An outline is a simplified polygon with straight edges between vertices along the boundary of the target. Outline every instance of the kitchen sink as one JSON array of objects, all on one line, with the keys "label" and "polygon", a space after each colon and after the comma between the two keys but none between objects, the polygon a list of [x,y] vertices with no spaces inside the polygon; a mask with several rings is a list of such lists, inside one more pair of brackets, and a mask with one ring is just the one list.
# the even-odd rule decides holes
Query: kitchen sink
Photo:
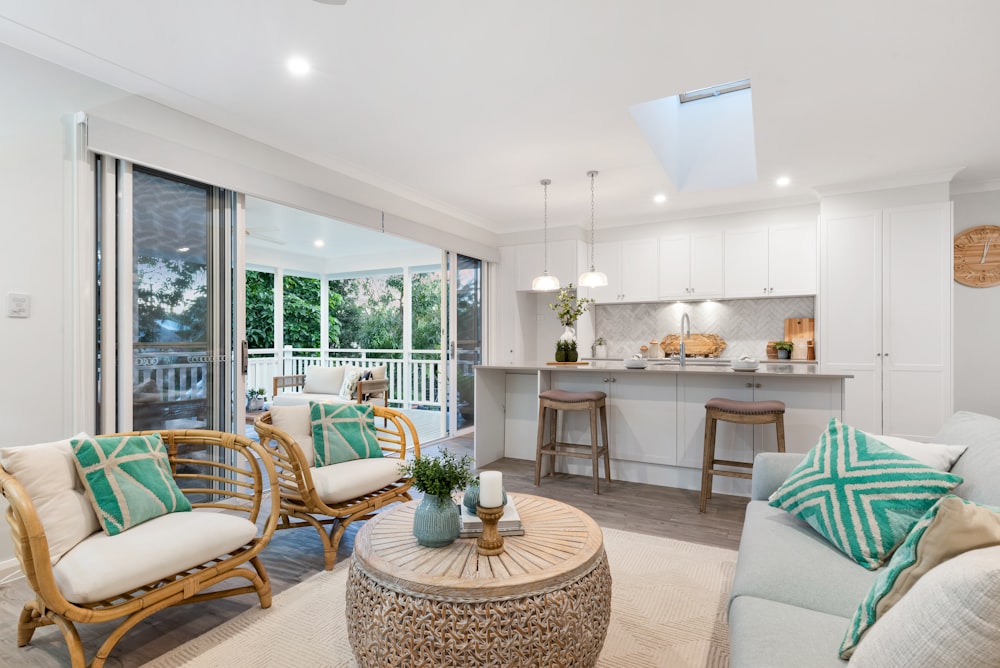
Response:
[{"label": "kitchen sink", "polygon": [[[716,358],[689,358],[684,362],[685,366],[729,366],[732,360]],[[652,361],[650,365],[661,365],[680,366],[680,359],[667,359]]]}]

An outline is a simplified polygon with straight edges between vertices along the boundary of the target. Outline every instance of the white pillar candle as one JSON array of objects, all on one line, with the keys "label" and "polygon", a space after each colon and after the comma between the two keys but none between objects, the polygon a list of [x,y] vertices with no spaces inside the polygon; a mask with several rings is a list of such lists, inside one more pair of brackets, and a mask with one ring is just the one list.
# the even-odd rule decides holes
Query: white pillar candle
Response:
[{"label": "white pillar candle", "polygon": [[502,505],[502,473],[499,471],[485,471],[480,474],[480,489],[479,504],[485,508],[494,508]]}]

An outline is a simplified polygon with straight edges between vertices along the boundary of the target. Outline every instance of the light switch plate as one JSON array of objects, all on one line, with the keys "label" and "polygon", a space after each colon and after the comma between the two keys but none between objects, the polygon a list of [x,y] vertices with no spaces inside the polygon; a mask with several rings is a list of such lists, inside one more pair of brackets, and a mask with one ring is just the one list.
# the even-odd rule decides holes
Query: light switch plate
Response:
[{"label": "light switch plate", "polygon": [[13,318],[26,318],[30,317],[30,312],[31,300],[30,295],[21,293],[8,293],[7,298],[7,316]]}]

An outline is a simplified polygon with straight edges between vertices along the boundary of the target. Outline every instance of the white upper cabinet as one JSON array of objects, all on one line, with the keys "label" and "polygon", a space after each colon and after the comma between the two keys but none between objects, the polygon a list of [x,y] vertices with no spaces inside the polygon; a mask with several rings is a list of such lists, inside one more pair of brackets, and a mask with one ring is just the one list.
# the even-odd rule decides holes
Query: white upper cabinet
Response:
[{"label": "white upper cabinet", "polygon": [[[657,297],[657,246],[655,238],[623,241],[598,243],[594,245],[594,266],[597,271],[604,272],[608,278],[608,286],[590,289],[589,295],[599,303],[614,303],[655,301]],[[580,271],[590,270],[588,265]]]},{"label": "white upper cabinet", "polygon": [[724,236],[725,264],[725,297],[747,297],[808,295],[816,293],[817,276],[816,225],[811,222],[806,224],[778,225],[765,228],[726,231]]},{"label": "white upper cabinet", "polygon": [[[527,244],[515,246],[515,289],[519,291],[531,290],[531,285],[534,278],[542,274],[545,269],[545,249],[544,244]],[[577,256],[578,242],[569,240],[548,243],[548,273],[558,278],[561,286],[565,287],[570,282],[575,283],[578,277]]]},{"label": "white upper cabinet", "polygon": [[663,299],[692,299],[721,297],[723,292],[723,267],[722,234],[718,232],[666,235],[659,237],[658,287],[658,298]]}]

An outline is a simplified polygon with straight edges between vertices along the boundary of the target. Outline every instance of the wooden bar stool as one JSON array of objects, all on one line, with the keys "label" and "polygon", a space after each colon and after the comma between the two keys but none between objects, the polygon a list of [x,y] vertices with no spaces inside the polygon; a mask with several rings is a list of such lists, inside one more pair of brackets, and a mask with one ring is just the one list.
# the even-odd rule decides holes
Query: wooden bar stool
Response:
[{"label": "wooden bar stool", "polygon": [[[535,473],[535,487],[540,484],[542,460],[543,455],[549,455],[549,475],[555,472],[555,457],[560,456],[586,458],[591,459],[595,494],[599,494],[599,459],[603,455],[606,481],[610,483],[610,461],[606,407],[606,394],[600,391],[582,392],[572,392],[560,390],[548,390],[539,394],[539,410]],[[558,411],[589,411],[591,444],[580,444],[562,442],[557,439]],[[545,442],[545,422],[547,412],[551,413],[548,442]],[[598,414],[600,418],[600,433],[603,445],[598,444]]]},{"label": "wooden bar stool", "polygon": [[715,459],[716,428],[718,420],[740,424],[775,424],[777,436],[777,452],[785,452],[785,444],[783,417],[786,405],[780,401],[747,402],[721,398],[712,398],[705,404],[706,412],[706,419],[702,479],[700,499],[700,512],[704,513],[712,494],[713,476],[718,475],[750,479],[752,473],[740,471],[720,470],[714,468],[718,465],[752,469],[752,463]]}]

